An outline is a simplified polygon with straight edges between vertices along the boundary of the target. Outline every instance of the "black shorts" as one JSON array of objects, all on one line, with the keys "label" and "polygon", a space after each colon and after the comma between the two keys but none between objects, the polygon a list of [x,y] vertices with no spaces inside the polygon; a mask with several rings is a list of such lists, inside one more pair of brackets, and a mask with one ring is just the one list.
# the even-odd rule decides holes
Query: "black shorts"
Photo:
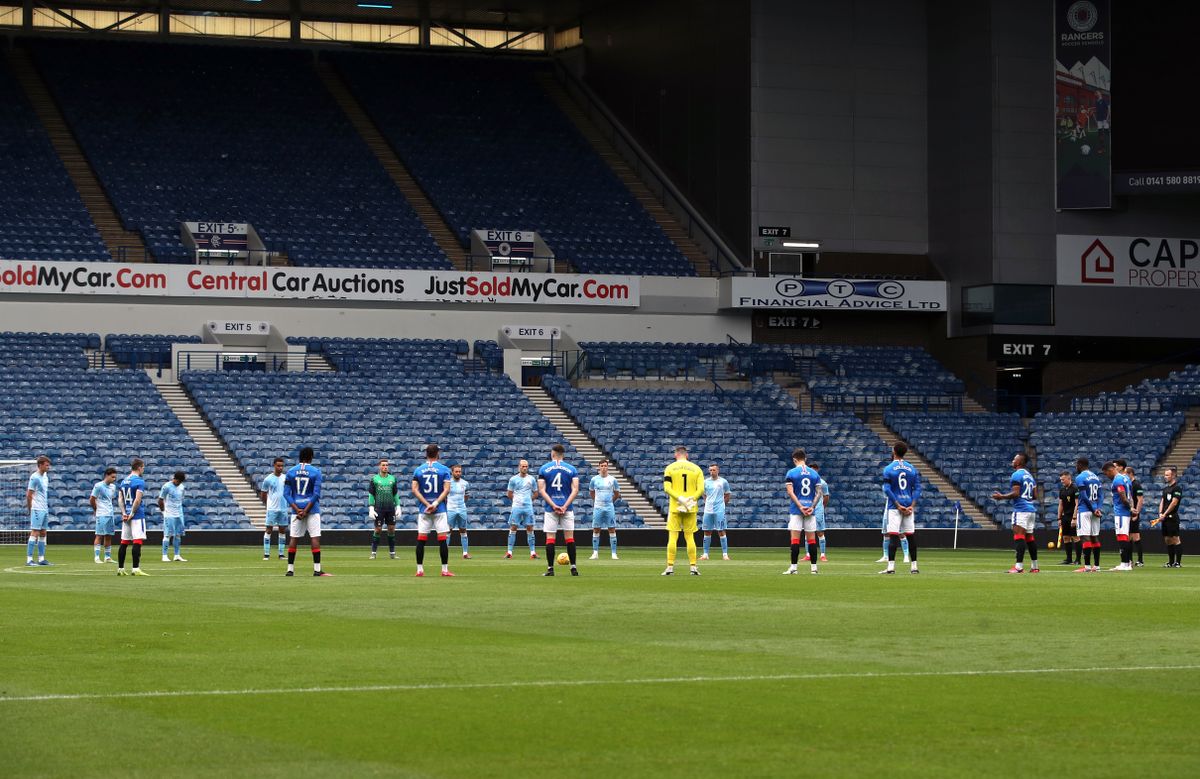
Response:
[{"label": "black shorts", "polygon": [[1064,538],[1069,537],[1073,537],[1077,535],[1077,529],[1074,522],[1066,521],[1060,521],[1060,527]]},{"label": "black shorts", "polygon": [[1161,524],[1164,537],[1180,536],[1180,521],[1177,517],[1173,518],[1164,518]]},{"label": "black shorts", "polygon": [[396,520],[396,514],[394,509],[384,511],[382,510],[377,510],[375,522],[376,525],[389,524],[394,524]]},{"label": "black shorts", "polygon": [[1129,530],[1130,534],[1140,534],[1140,518],[1131,518]]}]

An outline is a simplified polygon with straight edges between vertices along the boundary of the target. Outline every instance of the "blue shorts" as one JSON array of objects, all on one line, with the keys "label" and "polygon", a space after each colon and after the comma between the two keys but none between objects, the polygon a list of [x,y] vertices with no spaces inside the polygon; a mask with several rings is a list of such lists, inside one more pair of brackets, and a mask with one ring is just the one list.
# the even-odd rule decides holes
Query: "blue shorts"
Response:
[{"label": "blue shorts", "polygon": [[452,511],[448,513],[449,528],[453,530],[468,530],[468,517],[466,511]]},{"label": "blue shorts", "polygon": [[725,513],[704,513],[702,519],[702,528],[704,532],[719,531],[725,531],[728,527]]},{"label": "blue shorts", "polygon": [[30,526],[32,530],[48,530],[48,511],[44,510],[31,510],[30,515]]},{"label": "blue shorts", "polygon": [[607,529],[616,527],[616,523],[615,508],[611,507],[593,508],[592,523],[592,529]]},{"label": "blue shorts", "polygon": [[164,535],[169,536],[183,536],[185,532],[184,518],[182,516],[178,517],[164,517]]},{"label": "blue shorts", "polygon": [[532,526],[534,523],[533,507],[527,507],[519,508],[515,507],[511,510],[510,519],[510,525],[517,526]]},{"label": "blue shorts", "polygon": [[274,527],[287,528],[290,523],[290,517],[288,511],[268,511],[266,517],[265,525],[267,528]]},{"label": "blue shorts", "polygon": [[817,532],[824,532],[826,529],[826,522],[824,513],[816,514],[816,528]]},{"label": "blue shorts", "polygon": [[114,516],[110,514],[108,515],[97,515],[95,519],[95,536],[110,536],[114,535],[115,521]]}]

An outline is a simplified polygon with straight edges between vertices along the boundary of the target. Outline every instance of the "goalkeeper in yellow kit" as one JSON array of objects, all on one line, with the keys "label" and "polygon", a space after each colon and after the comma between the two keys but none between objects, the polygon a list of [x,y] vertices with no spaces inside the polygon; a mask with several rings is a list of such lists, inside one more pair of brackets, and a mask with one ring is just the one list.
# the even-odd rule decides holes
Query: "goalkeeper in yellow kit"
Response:
[{"label": "goalkeeper in yellow kit", "polygon": [[679,534],[681,530],[685,535],[691,575],[699,576],[695,535],[697,531],[697,499],[704,494],[704,473],[700,467],[689,461],[687,447],[678,445],[675,450],[675,461],[666,468],[664,474],[664,490],[670,498],[667,526],[669,533],[667,552],[667,566],[662,575],[673,575]]}]

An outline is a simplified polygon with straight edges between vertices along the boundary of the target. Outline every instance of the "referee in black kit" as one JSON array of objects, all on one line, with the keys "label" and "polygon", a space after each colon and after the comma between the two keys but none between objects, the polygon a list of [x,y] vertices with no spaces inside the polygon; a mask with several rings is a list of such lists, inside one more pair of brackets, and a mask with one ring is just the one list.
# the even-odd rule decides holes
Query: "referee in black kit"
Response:
[{"label": "referee in black kit", "polygon": [[1181,568],[1182,549],[1180,534],[1180,528],[1179,509],[1182,498],[1182,490],[1177,480],[1178,476],[1177,468],[1170,466],[1163,471],[1167,481],[1160,500],[1159,515],[1150,525],[1154,526],[1161,522],[1164,539],[1167,546],[1168,561],[1163,567],[1170,568]]},{"label": "referee in black kit", "polygon": [[1070,473],[1064,470],[1060,475],[1060,482],[1058,516],[1060,527],[1060,542],[1065,554],[1065,559],[1058,564],[1062,565],[1080,564],[1081,550],[1081,544],[1077,535],[1075,515],[1076,514],[1078,489],[1074,484]]}]

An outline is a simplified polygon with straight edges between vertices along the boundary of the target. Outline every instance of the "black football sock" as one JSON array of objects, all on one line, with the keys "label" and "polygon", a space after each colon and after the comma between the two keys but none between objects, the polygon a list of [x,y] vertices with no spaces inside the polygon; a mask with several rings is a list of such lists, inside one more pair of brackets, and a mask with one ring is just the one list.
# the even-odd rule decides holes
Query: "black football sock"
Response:
[{"label": "black football sock", "polygon": [[321,572],[321,549],[316,549],[312,551],[312,555],[314,567],[315,572]]},{"label": "black football sock", "polygon": [[1181,542],[1174,545],[1175,551],[1175,564],[1181,564],[1182,556],[1182,546]]},{"label": "black football sock", "polygon": [[388,531],[388,540],[389,552],[395,554],[395,535],[394,531]]},{"label": "black football sock", "polygon": [[288,552],[287,561],[289,566],[294,565],[296,553],[295,547],[289,547]]},{"label": "black football sock", "polygon": [[378,532],[374,532],[372,536],[371,547],[371,552],[373,553],[377,552],[380,537]]},{"label": "black football sock", "polygon": [[[124,568],[127,554],[128,545],[124,544],[119,545],[118,558],[118,566],[122,569]],[[1168,547],[1169,555],[1174,547]]]},{"label": "black football sock", "polygon": [[799,559],[800,541],[797,539],[791,542],[790,552],[791,566],[797,566]]},{"label": "black football sock", "polygon": [[555,541],[551,539],[546,541],[546,546],[547,566],[552,571],[555,564]]},{"label": "black football sock", "polygon": [[415,548],[416,560],[417,565],[423,565],[424,556],[425,552],[426,540],[418,538]]},{"label": "black football sock", "polygon": [[571,566],[576,566],[576,553],[577,553],[575,541],[573,539],[567,541],[566,544],[567,552]]},{"label": "black football sock", "polygon": [[889,536],[888,557],[888,562],[894,562],[896,558],[896,554],[900,544],[899,541],[899,536],[895,535]]},{"label": "black football sock", "polygon": [[1133,542],[1134,550],[1136,554],[1138,563],[1144,562],[1143,557],[1143,548],[1142,541],[1139,539]]},{"label": "black football sock", "polygon": [[910,558],[913,564],[917,564],[918,555],[917,542],[915,534],[907,535]]},{"label": "black football sock", "polygon": [[448,564],[449,555],[448,550],[448,537],[439,538],[439,552],[441,564],[444,566]]},{"label": "black football sock", "polygon": [[1083,546],[1083,550],[1084,566],[1090,567],[1092,558],[1090,542],[1082,542]]},{"label": "black football sock", "polygon": [[1074,564],[1079,565],[1082,561],[1083,541],[1077,540],[1073,543],[1074,549]]},{"label": "black football sock", "polygon": [[1098,568],[1100,565],[1100,560],[1101,546],[1098,542],[1094,542],[1092,550],[1093,566]]},{"label": "black football sock", "polygon": [[819,544],[814,540],[807,545],[807,550],[809,555],[810,561],[813,565],[816,565],[819,559]]},{"label": "black football sock", "polygon": [[1016,559],[1016,564],[1023,564],[1026,551],[1027,544],[1024,538],[1014,539]]},{"label": "black football sock", "polygon": [[140,544],[134,544],[132,554],[132,568],[140,568],[140,561],[142,545]]},{"label": "black football sock", "polygon": [[1032,540],[1027,540],[1026,544],[1030,559],[1034,567],[1037,567],[1038,557],[1038,549],[1036,539]]}]

